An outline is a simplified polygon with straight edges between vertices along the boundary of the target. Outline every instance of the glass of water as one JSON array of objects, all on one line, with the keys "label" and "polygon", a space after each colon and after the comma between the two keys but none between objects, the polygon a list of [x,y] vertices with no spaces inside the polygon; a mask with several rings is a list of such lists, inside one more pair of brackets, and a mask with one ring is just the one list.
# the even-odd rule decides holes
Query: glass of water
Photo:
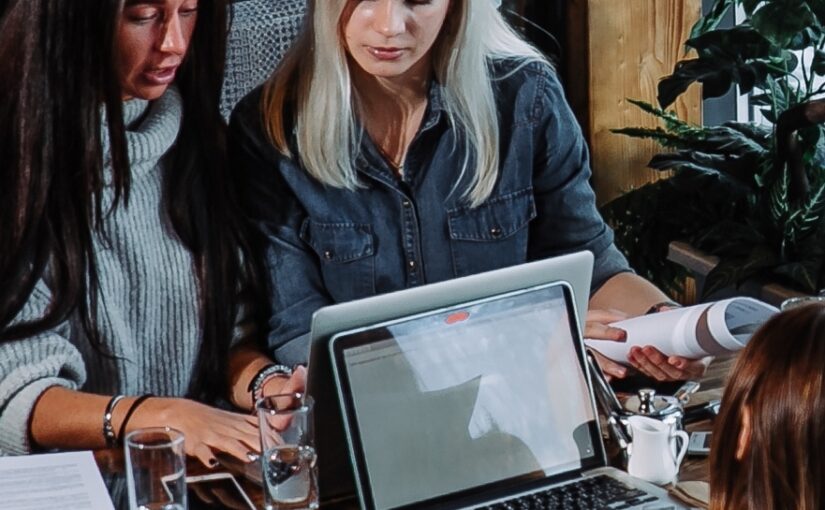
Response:
[{"label": "glass of water", "polygon": [[261,461],[263,474],[266,510],[285,510],[318,509],[317,471],[312,418],[313,404],[312,398],[301,393],[266,395],[256,403],[259,420],[262,450]]},{"label": "glass of water", "polygon": [[814,296],[806,296],[794,297],[786,299],[781,303],[780,309],[783,311],[811,304],[825,304],[825,295],[821,294]]},{"label": "glass of water", "polygon": [[184,438],[183,432],[167,427],[137,429],[126,436],[124,443],[127,472],[127,485],[130,510],[187,510]]}]

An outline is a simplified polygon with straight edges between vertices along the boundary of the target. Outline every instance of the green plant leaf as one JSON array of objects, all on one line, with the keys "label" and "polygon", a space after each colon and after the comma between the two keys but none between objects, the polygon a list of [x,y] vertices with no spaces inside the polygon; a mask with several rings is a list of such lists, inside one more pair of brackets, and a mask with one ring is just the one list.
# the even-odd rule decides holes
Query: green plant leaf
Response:
[{"label": "green plant leaf", "polygon": [[708,296],[731,285],[736,285],[776,265],[777,259],[774,251],[768,246],[754,246],[747,257],[741,259],[733,258],[722,259],[716,267],[708,273],[703,290],[703,298]]},{"label": "green plant leaf", "polygon": [[739,85],[742,93],[750,92],[754,87],[762,87],[769,75],[785,75],[796,65],[796,57],[793,53],[776,46],[747,24],[730,29],[714,30],[689,40],[686,44],[696,49],[700,57],[678,62],[671,75],[661,80],[658,86],[658,101],[662,108],[666,108],[691,85],[696,82],[702,83],[704,97],[717,97],[727,92],[734,83]]},{"label": "green plant leaf", "polygon": [[815,74],[822,76],[825,75],[825,51],[817,49],[815,51],[813,59],[811,64],[811,68]]},{"label": "green plant leaf", "polygon": [[687,147],[691,142],[678,135],[670,133],[661,128],[622,128],[620,129],[611,129],[612,133],[620,134],[634,138],[650,139],[655,141],[664,147],[672,148]]},{"label": "green plant leaf", "polygon": [[825,26],[825,0],[807,0],[808,5],[816,17],[820,25]]},{"label": "green plant leaf", "polygon": [[752,16],[751,23],[756,30],[777,46],[786,48],[795,36],[817,21],[809,6],[802,0],[784,0],[782,1],[766,2]]},{"label": "green plant leaf", "polygon": [[[678,238],[720,258],[720,265],[707,277],[706,292],[756,276],[780,278],[810,290],[825,285],[825,129],[821,126],[799,130],[797,140],[813,191],[799,206],[789,203],[787,168],[775,163],[777,149],[772,126],[747,123],[727,123],[720,126],[698,126],[683,121],[665,109],[693,83],[702,83],[705,97],[718,96],[738,84],[742,92],[759,89],[750,100],[753,107],[760,109],[771,124],[785,111],[810,99],[809,84],[792,74],[800,62],[795,51],[806,51],[808,56],[801,63],[808,66],[806,76],[825,76],[825,0],[714,0],[707,15],[695,25],[686,46],[696,49],[696,57],[678,62],[672,74],[659,82],[658,101],[660,108],[639,101],[633,103],[662,122],[662,127],[616,129],[617,134],[651,139],[674,151],[654,156],[649,163],[652,168],[675,170],[658,181],[630,191],[601,208],[606,218],[614,227],[616,243],[637,271],[666,289],[676,288],[679,270],[667,262],[667,245]],[[720,19],[731,11],[733,5],[741,6],[749,19],[734,28],[720,29]]]},{"label": "green plant leaf", "polygon": [[763,0],[741,0],[741,3],[745,12],[750,17],[754,12],[756,8]]},{"label": "green plant leaf", "polygon": [[818,23],[807,27],[793,37],[786,47],[787,49],[796,51],[805,50],[810,47],[817,46],[823,32],[823,29],[820,23]]},{"label": "green plant leaf", "polygon": [[823,224],[823,212],[825,212],[825,183],[823,183],[806,201],[800,208],[792,212],[788,215],[788,219],[785,225],[785,237],[789,242],[794,244],[798,243],[800,239],[809,234]]},{"label": "green plant leaf", "polygon": [[694,25],[691,31],[690,38],[692,39],[717,28],[734,3],[734,0],[717,0],[708,13],[697,21]]},{"label": "green plant leaf", "polygon": [[790,213],[790,205],[787,172],[783,171],[782,177],[774,182],[770,187],[768,198],[768,202],[770,217],[773,223],[777,225],[784,225],[787,217]]},{"label": "green plant leaf", "polygon": [[818,283],[821,273],[821,260],[819,261],[793,262],[778,267],[774,269],[774,273],[787,277],[804,291],[811,293],[816,293],[818,289]]}]

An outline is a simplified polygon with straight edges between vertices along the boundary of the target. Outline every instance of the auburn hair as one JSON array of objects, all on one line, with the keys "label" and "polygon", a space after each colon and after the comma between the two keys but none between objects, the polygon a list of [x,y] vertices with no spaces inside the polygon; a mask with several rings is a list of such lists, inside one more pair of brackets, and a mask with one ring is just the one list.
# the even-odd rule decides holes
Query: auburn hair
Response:
[{"label": "auburn hair", "polygon": [[[825,417],[825,306],[816,304],[782,312],[763,325],[752,338],[735,363],[722,400],[722,408],[715,425],[710,457],[711,510],[821,510],[825,504],[822,496],[825,489]],[[741,458],[736,458],[741,434],[746,438],[747,445]],[[749,430],[742,432],[745,414],[748,418]]]}]

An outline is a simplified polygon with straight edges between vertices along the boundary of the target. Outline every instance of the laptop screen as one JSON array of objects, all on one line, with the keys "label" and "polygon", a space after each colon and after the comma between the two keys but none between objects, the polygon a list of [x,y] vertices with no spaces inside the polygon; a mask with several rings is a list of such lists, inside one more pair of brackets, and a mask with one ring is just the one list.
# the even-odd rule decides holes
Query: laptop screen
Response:
[{"label": "laptop screen", "polygon": [[574,309],[566,286],[556,284],[514,293],[337,336],[333,343],[342,377],[346,412],[362,486],[376,509],[401,507],[501,482],[541,479],[591,466],[599,453],[594,443],[595,417],[582,365],[580,346],[568,311]]}]

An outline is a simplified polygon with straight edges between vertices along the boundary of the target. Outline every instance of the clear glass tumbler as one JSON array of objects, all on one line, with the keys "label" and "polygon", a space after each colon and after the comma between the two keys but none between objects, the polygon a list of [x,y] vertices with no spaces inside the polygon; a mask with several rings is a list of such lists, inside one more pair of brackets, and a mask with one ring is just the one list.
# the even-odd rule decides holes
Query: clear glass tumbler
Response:
[{"label": "clear glass tumbler", "polygon": [[127,484],[130,510],[187,510],[187,505],[184,436],[180,431],[167,427],[137,429],[127,435],[124,443],[127,473]]},{"label": "clear glass tumbler", "polygon": [[783,311],[811,304],[825,304],[825,296],[821,294],[814,296],[806,296],[794,297],[786,299],[781,303],[780,309]]},{"label": "clear glass tumbler", "polygon": [[262,453],[261,459],[263,475],[266,510],[285,510],[318,509],[317,471],[312,418],[313,404],[312,398],[298,392],[288,394],[266,395],[256,403],[260,426]]}]

